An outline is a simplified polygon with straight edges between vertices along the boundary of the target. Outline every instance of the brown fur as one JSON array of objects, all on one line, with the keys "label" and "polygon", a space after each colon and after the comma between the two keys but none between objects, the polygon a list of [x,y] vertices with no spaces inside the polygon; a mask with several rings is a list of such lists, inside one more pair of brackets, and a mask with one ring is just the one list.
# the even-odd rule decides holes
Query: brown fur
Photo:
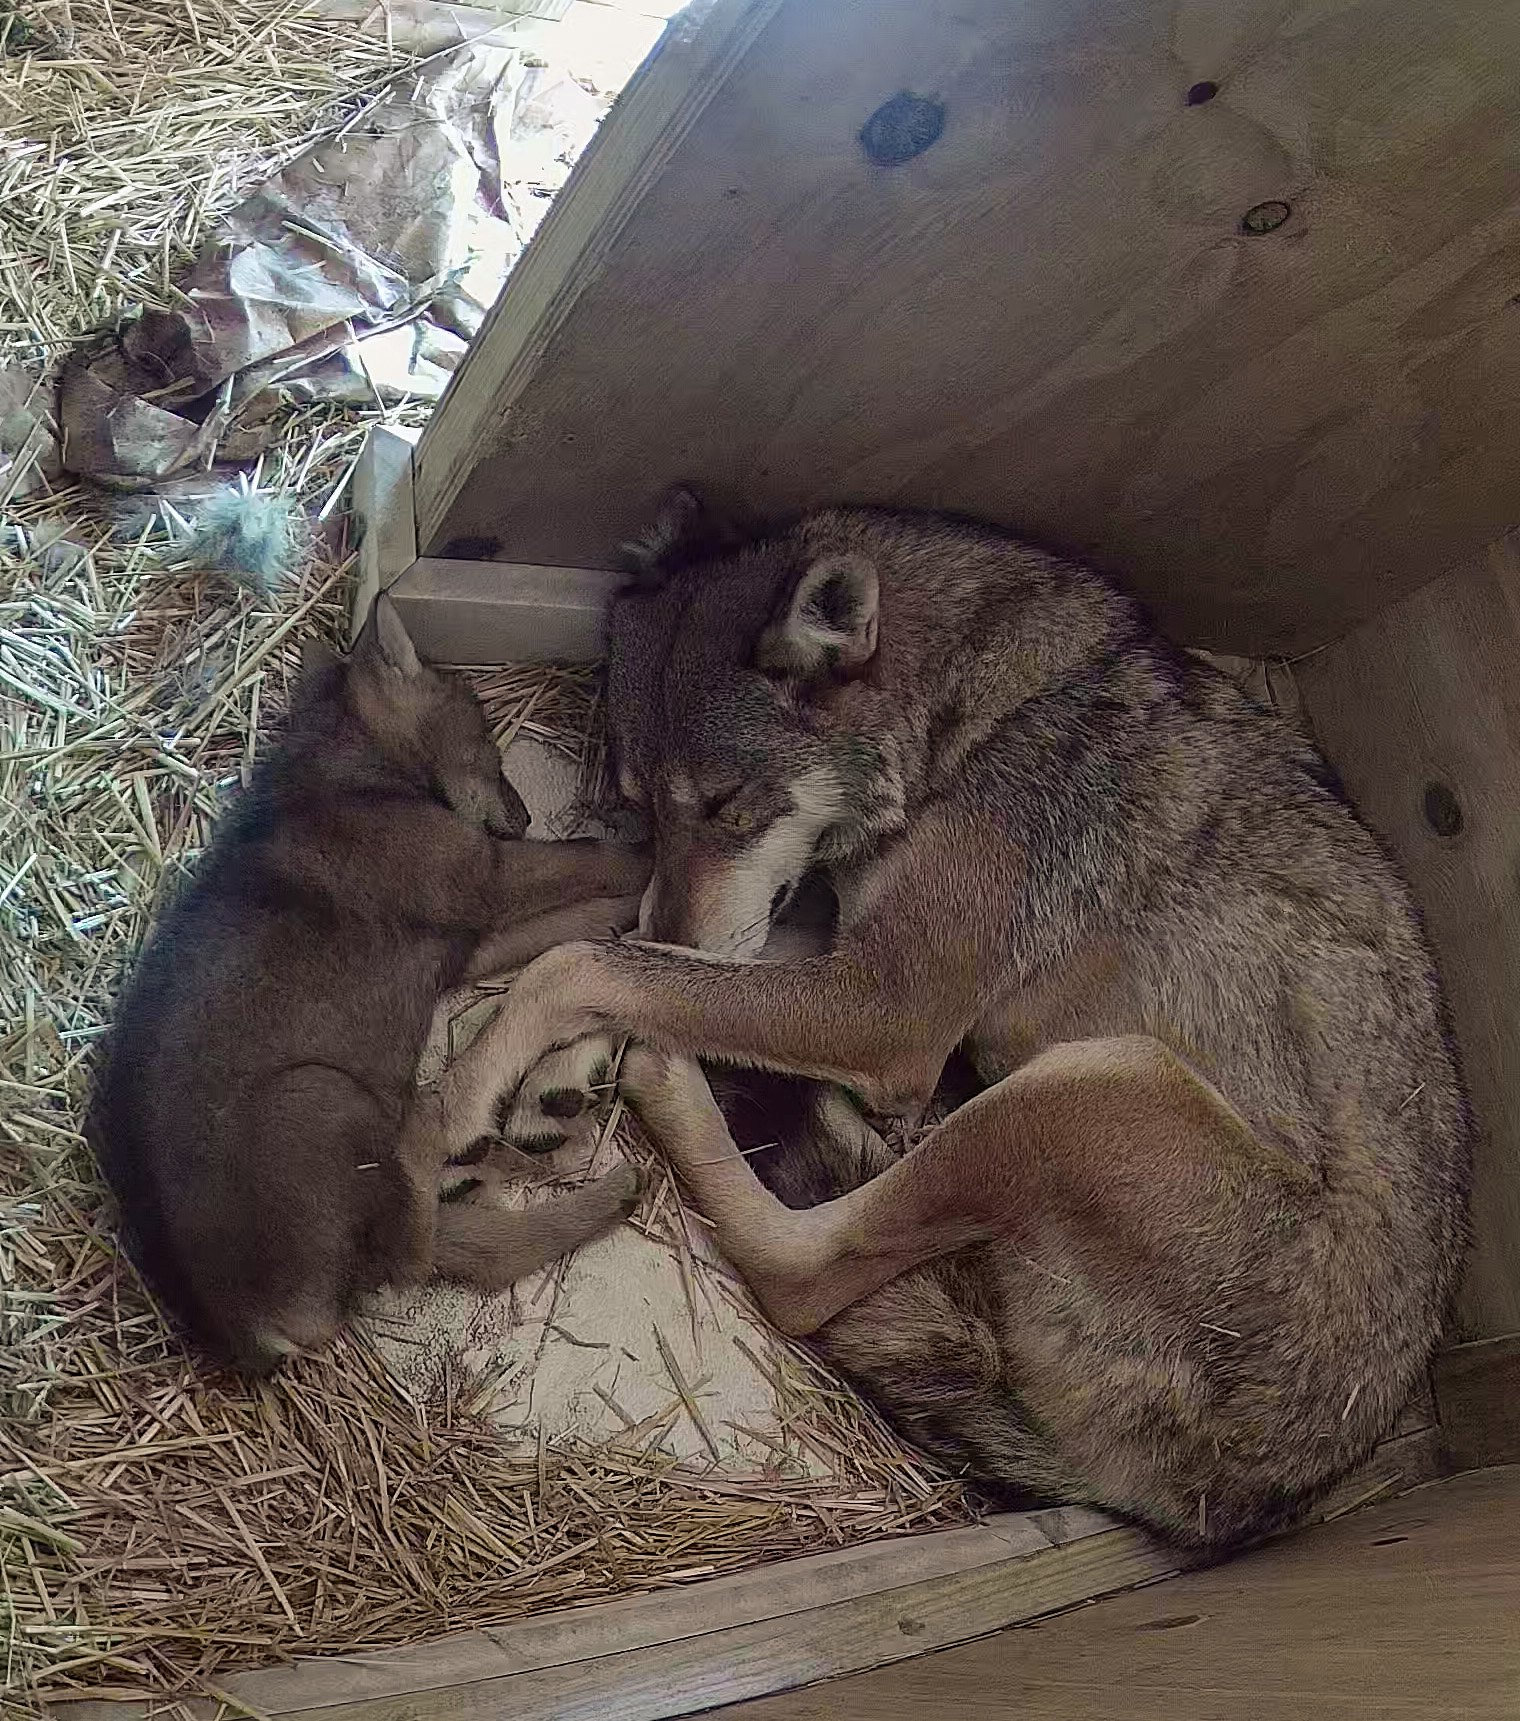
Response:
[{"label": "brown fur", "polygon": [[[423,668],[385,598],[348,661],[314,655],[297,689],[286,734],[258,765],[246,796],[220,827],[192,885],[162,918],[121,997],[89,1129],[144,1272],[174,1311],[213,1349],[254,1370],[331,1338],[360,1289],[423,1278],[437,1263],[491,1285],[564,1252],[629,1207],[627,1178],[523,1215],[437,1201],[448,1131],[440,1098],[415,1093],[412,1078],[439,991],[509,955],[524,962],[567,934],[598,935],[629,926],[649,864],[633,851],[602,843],[523,843],[527,811],[506,781],[480,707],[462,683]],[[496,1234],[499,1259],[482,1246],[483,1222]]]},{"label": "brown fur", "polygon": [[[775,1321],[814,1342],[930,1447],[993,1480],[1123,1510],[1182,1540],[1222,1545],[1288,1521],[1384,1436],[1427,1365],[1466,1246],[1470,1134],[1435,977],[1408,895],[1309,747],[1211,670],[1160,642],[1130,602],[1090,572],[957,521],[859,511],[826,513],[714,563],[683,564],[677,547],[613,613],[609,712],[622,783],[653,808],[659,849],[642,929],[748,955],[806,868],[822,867],[841,903],[832,949],[765,965],[653,946],[564,947],[532,965],[458,1077],[458,1118],[480,1118],[548,1046],[611,1025],[658,1047],[625,1061],[626,1087]],[[959,1046],[988,1086],[897,1161],[823,1089],[799,1135],[770,1158],[796,1206],[769,1195],[737,1152],[693,1055],[846,1085],[876,1111],[916,1114]]]}]

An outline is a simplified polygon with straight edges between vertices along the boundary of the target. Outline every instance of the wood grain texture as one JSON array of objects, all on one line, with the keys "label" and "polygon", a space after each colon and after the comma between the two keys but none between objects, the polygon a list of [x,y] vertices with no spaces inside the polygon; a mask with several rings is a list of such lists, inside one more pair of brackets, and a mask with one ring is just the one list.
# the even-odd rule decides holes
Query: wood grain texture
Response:
[{"label": "wood grain texture", "polygon": [[1453,1468],[1520,1463],[1520,1332],[1507,1336],[1453,1347],[1437,1358],[1435,1374],[1441,1421],[1440,1433],[1444,1461]]},{"label": "wood grain texture", "polygon": [[[770,511],[843,500],[966,509],[1098,562],[1130,581],[1182,641],[1256,655],[1315,647],[1476,549],[1520,519],[1520,200],[1512,143],[1520,128],[1520,9],[1501,0],[975,0],[722,0],[682,19],[616,108],[543,225],[432,422],[418,454],[418,515],[425,554],[462,535],[494,538],[504,559],[600,566],[670,481],[691,479]],[[856,138],[877,105],[903,89],[935,95],[945,106],[944,134],[926,152],[894,168],[872,165]],[[1287,224],[1260,237],[1241,232],[1243,212],[1271,198],[1292,205]],[[1219,85],[1213,100],[1188,106],[1185,93],[1203,79]]]},{"label": "wood grain texture", "polygon": [[862,1667],[880,1665],[1171,1572],[1176,1560],[1132,1529],[1114,1529],[1071,1545],[794,1613],[706,1631],[684,1639],[548,1668],[512,1669],[423,1698],[412,1695],[329,1705],[319,1711],[326,1721],[414,1721],[430,1715],[463,1721],[510,1715],[514,1721],[655,1721]]},{"label": "wood grain texture", "polygon": [[[232,1678],[225,1683],[231,1698],[262,1717],[321,1716],[324,1721],[464,1721],[504,1715],[523,1721],[651,1721],[845,1671],[884,1663],[1176,1570],[1177,1555],[1101,1514],[1073,1509],[996,1516],[974,1527],[827,1553],[642,1597],[550,1614],[392,1651],[307,1661]],[[64,1721],[139,1721],[143,1706],[90,1702],[60,1708]],[[213,1717],[215,1705],[185,1705],[197,1717]]]},{"label": "wood grain texture", "polygon": [[1274,1721],[1512,1721],[1520,1702],[1520,1468],[1454,1477],[1352,1518],[1274,1545],[1220,1569],[1194,1574],[899,1667],[718,1711],[716,1721],[993,1721]]},{"label": "wood grain texture", "polygon": [[[1458,1338],[1492,1338],[1520,1330],[1520,708],[1520,552],[1507,539],[1459,572],[1434,583],[1297,667],[1297,680],[1316,735],[1365,817],[1387,839],[1415,890],[1445,982],[1477,1124],[1473,1254],[1458,1307]],[[1460,816],[1461,830],[1442,835],[1430,815],[1449,828],[1448,792]]]},{"label": "wood grain texture", "polygon": [[391,586],[417,559],[417,544],[413,499],[413,453],[420,433],[408,427],[377,425],[369,432],[355,470],[353,484],[353,516],[359,540],[359,563],[350,620],[350,640],[356,637],[378,592]]},{"label": "wood grain texture", "polygon": [[1397,1436],[1380,1443],[1369,1460],[1336,1486],[1316,1505],[1309,1522],[1331,1521],[1376,1502],[1386,1500],[1436,1479],[1449,1471],[1439,1429],[1433,1426]]},{"label": "wood grain texture", "polygon": [[433,662],[473,665],[528,662],[593,663],[604,655],[606,613],[611,598],[625,578],[616,572],[420,557],[388,589],[421,655]]}]

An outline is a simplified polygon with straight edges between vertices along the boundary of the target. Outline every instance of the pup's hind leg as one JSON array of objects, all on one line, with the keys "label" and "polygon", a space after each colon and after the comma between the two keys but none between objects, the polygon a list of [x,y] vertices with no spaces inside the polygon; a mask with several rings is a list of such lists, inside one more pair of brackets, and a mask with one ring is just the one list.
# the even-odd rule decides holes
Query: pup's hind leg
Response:
[{"label": "pup's hind leg", "polygon": [[640,1195],[640,1179],[635,1167],[624,1164],[612,1173],[573,1192],[522,1210],[509,1210],[496,1203],[496,1179],[488,1172],[471,1194],[437,1208],[435,1262],[438,1275],[488,1290],[502,1290],[531,1272],[548,1265],[604,1232],[632,1212]]},{"label": "pup's hind leg", "polygon": [[441,1098],[436,1092],[414,1092],[409,1098],[393,1157],[378,1166],[377,1197],[371,1202],[368,1244],[367,1278],[371,1287],[381,1284],[405,1286],[423,1283],[433,1270],[440,1182],[445,1178],[448,1152]]},{"label": "pup's hind leg", "polygon": [[1091,1251],[1097,1277],[1158,1276],[1164,1262],[1171,1283],[1184,1277],[1201,1228],[1209,1233],[1209,1269],[1248,1251],[1266,1210],[1311,1181],[1309,1171],[1261,1145],[1224,1100],[1157,1041],[1138,1037],[1055,1047],[962,1107],[909,1154],[855,1191],[805,1211],[790,1211],[763,1188],[736,1147],[697,1064],[633,1046],[624,1057],[623,1091],[686,1179],[723,1249],[777,1325],[794,1336],[811,1333],[836,1313],[915,1266],[975,1244],[1001,1241],[1030,1250],[1056,1228],[1077,1251]]}]

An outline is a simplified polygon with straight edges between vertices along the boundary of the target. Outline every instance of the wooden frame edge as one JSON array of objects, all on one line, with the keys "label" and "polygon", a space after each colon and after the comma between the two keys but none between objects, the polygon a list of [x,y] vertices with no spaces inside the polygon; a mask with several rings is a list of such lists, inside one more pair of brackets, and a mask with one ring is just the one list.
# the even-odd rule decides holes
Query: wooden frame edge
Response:
[{"label": "wooden frame edge", "polygon": [[429,661],[472,666],[538,662],[593,663],[603,657],[606,610],[624,577],[611,570],[543,567],[529,564],[419,557],[415,507],[415,455],[421,432],[382,424],[369,433],[355,473],[353,509],[359,535],[359,575],[350,617],[349,642],[356,638],[378,593],[385,590],[396,604],[421,655]]},{"label": "wooden frame edge", "polygon": [[513,663],[597,663],[605,654],[606,609],[625,576],[606,570],[547,567],[528,564],[419,558],[387,587],[421,656],[434,663],[479,666]]},{"label": "wooden frame edge", "polygon": [[350,643],[356,638],[378,593],[390,587],[416,561],[417,545],[414,509],[414,450],[422,432],[408,427],[377,425],[368,432],[353,476],[352,511],[358,534],[358,576],[350,618]]},{"label": "wooden frame edge", "polygon": [[1443,1458],[1451,1468],[1459,1470],[1520,1463],[1520,1332],[1452,1346],[1437,1356],[1434,1368],[1434,1383]]},{"label": "wooden frame edge", "polygon": [[[736,1574],[528,1618],[392,1650],[311,1659],[228,1678],[224,1689],[231,1706],[270,1721],[307,1715],[329,1721],[417,1721],[434,1715],[460,1721],[509,1714],[517,1721],[659,1721],[921,1654],[1183,1569],[1179,1552],[1096,1511],[1056,1509],[993,1516],[979,1524],[784,1560]],[[143,1703],[52,1700],[60,1721],[142,1721],[149,1711]],[[195,1715],[214,1716],[214,1702],[185,1704]]]}]

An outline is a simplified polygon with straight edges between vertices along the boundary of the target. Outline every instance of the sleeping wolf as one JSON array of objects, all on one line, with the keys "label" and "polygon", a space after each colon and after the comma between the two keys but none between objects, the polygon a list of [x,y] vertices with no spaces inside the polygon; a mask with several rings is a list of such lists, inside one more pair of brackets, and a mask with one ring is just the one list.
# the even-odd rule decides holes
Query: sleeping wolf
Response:
[{"label": "sleeping wolf", "polygon": [[[1123,1511],[1180,1540],[1218,1547],[1281,1525],[1368,1453],[1417,1385],[1435,1344],[1466,1243],[1470,1132],[1432,965],[1406,892],[1309,747],[1213,671],[1160,642],[1132,603],[1092,573],[977,527],[933,517],[835,510],[732,553],[690,561],[670,529],[611,619],[609,717],[624,790],[653,808],[658,852],[642,930],[669,945],[570,945],[530,966],[455,1082],[459,1122],[473,1135],[547,1048],[611,1026],[648,1043],[624,1062],[625,1089],[715,1225],[716,1239],[781,1329],[805,1336],[925,1445],[991,1482]],[[694,1057],[822,1080],[771,1178],[797,1210],[767,1192],[737,1150]],[[803,874],[820,867],[836,887],[840,922],[830,951],[773,965],[748,961]],[[840,1087],[879,1113],[914,1114],[960,1046],[985,1086],[901,1159],[890,1154]]]},{"label": "sleeping wolf", "polygon": [[332,1337],[361,1288],[421,1280],[433,1269],[494,1288],[566,1252],[628,1211],[638,1187],[630,1168],[525,1214],[509,1213],[473,1194],[438,1207],[447,1133],[438,1096],[416,1094],[412,1078],[438,993],[462,979],[521,964],[567,937],[586,937],[631,926],[649,862],[634,851],[608,844],[520,842],[528,815],[503,773],[481,707],[461,683],[422,667],[391,602],[382,597],[349,659],[309,653],[283,740],[262,760],[240,805],[225,819],[188,892],[164,915],[121,998],[89,1130],[147,1278],[192,1331],[239,1366],[259,1372]]}]

